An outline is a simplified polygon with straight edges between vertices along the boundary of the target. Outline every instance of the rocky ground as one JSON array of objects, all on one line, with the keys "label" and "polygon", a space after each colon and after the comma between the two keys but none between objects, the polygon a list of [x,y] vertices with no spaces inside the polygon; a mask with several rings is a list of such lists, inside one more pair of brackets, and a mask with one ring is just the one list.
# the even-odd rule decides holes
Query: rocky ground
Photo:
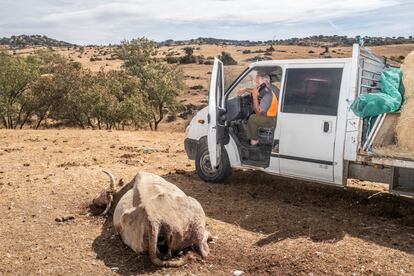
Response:
[{"label": "rocky ground", "polygon": [[[242,270],[247,275],[322,275],[414,275],[414,201],[377,192],[387,190],[383,185],[368,182],[350,181],[346,190],[277,177],[254,171],[235,171],[226,183],[213,185],[202,182],[195,173],[193,162],[188,160],[183,149],[183,132],[136,132],[77,130],[61,130],[48,130],[0,131],[0,275],[24,275],[31,274],[54,275],[135,275],[139,274],[158,275],[232,275],[235,270]],[[87,204],[108,182],[107,176],[102,173],[103,168],[110,171],[119,179],[130,180],[137,171],[148,171],[161,175],[201,202],[207,216],[208,229],[219,238],[211,247],[211,254],[204,262],[194,261],[181,268],[159,269],[150,263],[147,256],[138,256],[115,236],[110,218],[87,216]]]}]

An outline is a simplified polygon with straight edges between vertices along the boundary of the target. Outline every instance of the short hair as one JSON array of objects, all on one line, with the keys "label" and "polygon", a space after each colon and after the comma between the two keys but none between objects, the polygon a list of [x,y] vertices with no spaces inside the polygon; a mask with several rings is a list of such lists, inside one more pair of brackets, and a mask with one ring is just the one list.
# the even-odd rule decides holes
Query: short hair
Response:
[{"label": "short hair", "polygon": [[258,71],[257,74],[257,76],[261,77],[261,78],[270,84],[271,83],[271,79],[269,75],[267,73],[260,71]]}]

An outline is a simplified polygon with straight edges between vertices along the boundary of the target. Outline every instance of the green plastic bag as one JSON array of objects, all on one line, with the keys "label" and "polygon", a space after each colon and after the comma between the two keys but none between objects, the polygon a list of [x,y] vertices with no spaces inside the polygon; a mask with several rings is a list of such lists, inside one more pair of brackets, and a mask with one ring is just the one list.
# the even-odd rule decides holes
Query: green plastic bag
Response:
[{"label": "green plastic bag", "polygon": [[383,113],[392,112],[398,111],[401,107],[403,95],[402,74],[401,70],[397,68],[390,68],[382,72],[381,77],[381,93],[370,93],[362,94],[355,99],[351,106],[351,110],[359,117],[365,118],[366,117],[377,116]]}]

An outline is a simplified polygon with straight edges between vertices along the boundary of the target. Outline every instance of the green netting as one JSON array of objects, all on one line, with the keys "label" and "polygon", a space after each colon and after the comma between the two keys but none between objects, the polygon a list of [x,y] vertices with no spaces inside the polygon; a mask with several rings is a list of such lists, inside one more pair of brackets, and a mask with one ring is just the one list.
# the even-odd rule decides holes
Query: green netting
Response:
[{"label": "green netting", "polygon": [[394,68],[390,68],[382,72],[381,77],[381,93],[369,93],[363,94],[356,98],[352,104],[351,109],[357,116],[362,117],[366,117],[377,116],[383,113],[399,111],[402,102],[403,90],[403,86],[401,82],[402,77],[402,73],[400,69]]}]

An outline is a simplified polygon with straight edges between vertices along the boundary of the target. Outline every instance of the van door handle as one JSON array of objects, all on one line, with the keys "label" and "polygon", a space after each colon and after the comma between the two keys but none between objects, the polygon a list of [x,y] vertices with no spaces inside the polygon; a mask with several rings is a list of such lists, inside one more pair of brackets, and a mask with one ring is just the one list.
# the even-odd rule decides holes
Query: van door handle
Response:
[{"label": "van door handle", "polygon": [[326,120],[323,124],[323,132],[325,133],[329,133],[331,129],[331,123],[327,121]]}]

